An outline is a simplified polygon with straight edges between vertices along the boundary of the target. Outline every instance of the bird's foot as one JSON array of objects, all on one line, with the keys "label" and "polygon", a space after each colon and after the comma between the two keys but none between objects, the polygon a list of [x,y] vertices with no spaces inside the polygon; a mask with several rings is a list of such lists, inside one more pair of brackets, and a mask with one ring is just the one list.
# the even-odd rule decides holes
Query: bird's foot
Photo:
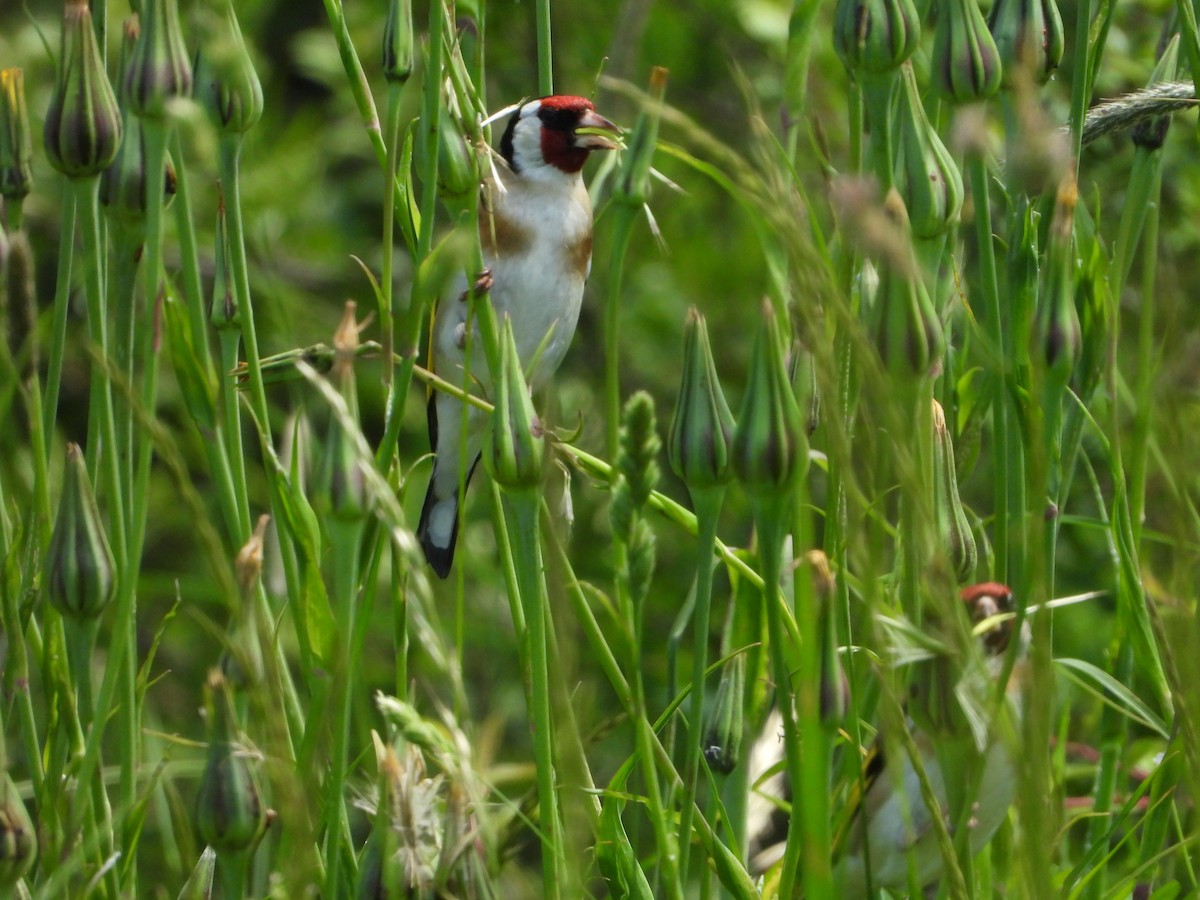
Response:
[{"label": "bird's foot", "polygon": [[461,295],[460,300],[464,302],[470,299],[471,296],[479,297],[490,292],[495,284],[491,270],[486,268],[478,274],[472,288]]}]

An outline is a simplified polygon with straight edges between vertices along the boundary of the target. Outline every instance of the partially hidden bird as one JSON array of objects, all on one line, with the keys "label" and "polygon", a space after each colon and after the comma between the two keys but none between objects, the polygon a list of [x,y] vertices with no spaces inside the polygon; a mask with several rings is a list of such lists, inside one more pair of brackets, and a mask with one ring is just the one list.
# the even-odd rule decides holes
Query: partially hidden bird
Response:
[{"label": "partially hidden bird", "polygon": [[[848,900],[866,897],[881,888],[902,891],[913,883],[928,887],[943,875],[942,855],[936,839],[933,816],[922,798],[919,779],[908,753],[877,739],[864,758],[861,785],[851,791],[844,832],[837,836],[833,866],[837,895]],[[908,728],[951,835],[959,824],[970,829],[971,853],[978,853],[1002,824],[1015,797],[1016,777],[1011,745],[990,728],[980,754],[981,764],[969,821],[957,824],[949,809],[947,782],[932,737],[909,719]],[[749,776],[759,784],[748,811],[751,870],[770,875],[777,870],[787,832],[787,817],[772,796],[790,799],[791,792],[782,774],[773,774],[781,754],[778,711],[773,711],[752,751]],[[1017,632],[1014,625],[1012,593],[1008,587],[994,581],[963,587],[960,596],[979,635],[987,677],[994,682],[1004,673],[1006,653],[1014,636],[1019,642],[1004,693],[1011,710],[1019,715],[1021,685],[1026,674],[1029,633],[1028,622]]]},{"label": "partially hidden bird", "polygon": [[[591,151],[616,149],[620,128],[596,112],[590,99],[556,94],[520,104],[507,122],[493,171],[482,187],[479,228],[485,266],[475,290],[487,290],[498,320],[510,317],[520,362],[525,370],[537,359],[529,383],[534,392],[546,384],[560,365],[574,335],[591,262],[593,217],[590,201],[581,173]],[[443,579],[451,572],[459,527],[461,494],[479,459],[486,427],[486,414],[471,406],[464,421],[462,402],[452,394],[438,391],[429,398],[428,423],[435,461],[416,533],[432,569]],[[431,367],[441,378],[465,389],[489,392],[491,384],[482,342],[475,327],[468,342],[468,292],[442,301],[435,313],[431,336]],[[460,480],[460,460],[466,461],[465,479]]]}]

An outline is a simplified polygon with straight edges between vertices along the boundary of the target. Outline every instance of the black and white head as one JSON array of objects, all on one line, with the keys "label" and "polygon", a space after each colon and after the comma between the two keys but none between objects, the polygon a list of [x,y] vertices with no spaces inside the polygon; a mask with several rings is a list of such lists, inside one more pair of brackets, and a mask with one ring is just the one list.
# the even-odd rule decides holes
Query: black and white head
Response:
[{"label": "black and white head", "polygon": [[[980,636],[987,656],[993,659],[1001,657],[1005,654],[1014,635],[1016,622],[1012,615],[1016,609],[1011,589],[999,582],[985,582],[963,588],[960,594],[973,624],[977,626],[989,620],[995,619]],[[1019,653],[1023,655],[1030,638],[1027,621],[1018,638],[1021,644]]]},{"label": "black and white head", "polygon": [[[511,116],[500,144],[500,152],[512,171],[522,177],[547,178],[576,175],[583,167],[591,151],[614,149],[619,145],[604,134],[596,133],[593,129],[616,136],[621,133],[618,127],[596,112],[591,101],[583,97],[556,95],[525,102]],[[589,129],[584,133],[579,133],[580,129]]]}]

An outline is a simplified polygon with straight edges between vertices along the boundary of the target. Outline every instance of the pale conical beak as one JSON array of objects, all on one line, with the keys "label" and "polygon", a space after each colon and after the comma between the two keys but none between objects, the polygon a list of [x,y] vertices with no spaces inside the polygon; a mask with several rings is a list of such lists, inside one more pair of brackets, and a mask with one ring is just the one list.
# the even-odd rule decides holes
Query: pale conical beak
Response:
[{"label": "pale conical beak", "polygon": [[588,111],[582,116],[580,121],[574,130],[574,146],[591,150],[610,150],[617,149],[620,145],[614,140],[604,134],[596,132],[607,132],[618,137],[622,132],[619,127],[607,119],[593,111]]}]

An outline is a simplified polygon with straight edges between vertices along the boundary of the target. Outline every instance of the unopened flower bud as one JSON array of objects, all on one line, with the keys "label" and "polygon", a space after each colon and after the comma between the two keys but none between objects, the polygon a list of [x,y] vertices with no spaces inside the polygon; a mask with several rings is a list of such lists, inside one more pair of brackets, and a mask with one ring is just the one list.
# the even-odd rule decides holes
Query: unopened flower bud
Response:
[{"label": "unopened flower bud", "polygon": [[[101,175],[99,198],[107,213],[118,222],[135,230],[134,234],[140,237],[144,231],[148,201],[145,165],[145,135],[142,120],[132,113],[122,87],[122,138],[117,156]],[[140,32],[137,17],[131,17],[125,24],[121,54],[120,71],[126,71],[133,56]],[[176,174],[173,166],[168,159],[163,181],[164,203],[174,196],[176,188]]]},{"label": "unopened flower bud", "polygon": [[262,570],[265,534],[271,516],[261,515],[254,532],[235,557],[234,566],[239,589],[229,630],[227,646],[220,660],[220,670],[234,688],[245,688],[260,683],[265,675],[256,609],[257,592]]},{"label": "unopened flower bud", "polygon": [[0,70],[0,195],[10,201],[21,201],[32,189],[32,142],[24,89],[23,69],[14,67]]},{"label": "unopened flower bud", "polygon": [[933,237],[944,233],[954,224],[961,209],[964,193],[961,177],[951,156],[927,117],[921,100],[912,66],[906,63],[902,68],[901,86],[896,111],[896,122],[899,133],[896,172],[896,187],[905,203],[912,233],[921,238]]},{"label": "unopened flower bud", "polygon": [[515,490],[536,488],[541,483],[544,440],[542,426],[534,410],[521,367],[510,318],[505,316],[500,349],[500,370],[486,456],[488,468],[496,482],[503,488]]},{"label": "unopened flower bud", "polygon": [[739,652],[723,667],[714,704],[710,713],[704,733],[703,753],[709,765],[714,771],[727,775],[737,766],[744,737],[745,671],[745,655]]},{"label": "unopened flower bud", "polygon": [[124,76],[124,93],[134,113],[143,118],[162,119],[167,116],[174,101],[190,96],[192,83],[192,73],[180,27],[177,0],[144,0],[140,15],[142,27],[141,34],[129,66]]},{"label": "unopened flower bud", "polygon": [[1006,87],[1012,84],[1017,72],[1024,71],[1037,83],[1045,83],[1059,65],[1064,51],[1064,33],[1062,20],[1055,0],[996,0],[987,21],[1002,62],[1002,82]]},{"label": "unopened flower bud", "polygon": [[717,376],[704,319],[694,307],[689,311],[685,328],[683,371],[678,399],[668,438],[668,453],[671,467],[689,488],[710,488],[726,483],[731,476],[730,459],[734,422]]},{"label": "unopened flower bud", "polygon": [[1074,300],[1075,264],[1073,245],[1074,214],[1077,194],[1074,179],[1069,176],[1059,188],[1055,210],[1051,224],[1045,271],[1045,283],[1039,297],[1036,336],[1040,357],[1050,375],[1065,384],[1078,362],[1081,350],[1081,328]]},{"label": "unopened flower bud", "polygon": [[[876,301],[881,305],[876,342],[882,361],[890,371],[899,375],[918,376],[933,374],[939,368],[944,347],[944,337],[940,322],[916,266],[915,260],[897,260],[880,260],[879,270],[880,282]],[[884,201],[889,218],[907,235],[908,223],[904,202],[894,188]]]},{"label": "unopened flower bud", "polygon": [[11,889],[31,867],[37,855],[38,846],[36,832],[27,810],[9,773],[5,771],[0,776],[0,888]]},{"label": "unopened flower bud", "polygon": [[835,13],[834,48],[847,69],[855,73],[883,73],[895,69],[915,52],[920,40],[920,20],[913,0],[839,0]]},{"label": "unopened flower bud", "polygon": [[210,322],[217,331],[240,331],[241,316],[236,290],[231,258],[226,212],[222,195],[218,202],[217,221],[214,236],[214,274],[209,315]]},{"label": "unopened flower bud", "polygon": [[80,448],[71,443],[67,450],[67,461],[62,494],[47,558],[47,588],[50,600],[62,614],[84,620],[98,616],[110,602],[115,592],[115,564]]},{"label": "unopened flower bud", "polygon": [[407,81],[413,69],[414,57],[414,30],[411,0],[390,0],[385,24],[382,48],[383,72],[386,79],[389,83],[403,84]]},{"label": "unopened flower bud", "polygon": [[209,674],[208,688],[212,726],[210,732],[207,761],[200,785],[196,808],[197,824],[202,839],[219,853],[246,851],[253,848],[261,837],[268,823],[268,813],[263,804],[261,792],[249,753],[237,743],[234,733],[234,715],[229,688],[221,674],[215,670]]},{"label": "unopened flower bud", "polygon": [[356,303],[347,300],[341,319],[333,337],[334,357],[331,376],[346,404],[347,416],[340,415],[336,409],[331,409],[318,485],[319,495],[334,518],[346,522],[357,521],[367,514],[369,503],[363,467],[374,461],[360,451],[363,446],[360,432],[350,430],[350,426],[359,421],[356,383],[354,375],[354,363],[358,346],[359,325],[356,319]]},{"label": "unopened flower bud", "polygon": [[222,133],[239,134],[246,132],[258,122],[263,112],[263,95],[260,81],[244,41],[231,0],[218,0],[215,9],[209,9],[201,20],[203,36],[196,60],[194,76],[194,96]]},{"label": "unopened flower bud", "polygon": [[481,181],[476,155],[465,134],[457,117],[444,107],[438,123],[438,146],[439,158],[438,169],[439,193],[450,206],[460,206],[469,201],[478,193]]},{"label": "unopened flower bud", "polygon": [[69,178],[92,177],[103,171],[115,159],[121,136],[121,118],[116,98],[106,73],[96,38],[90,10],[85,0],[66,0],[60,57],[54,92],[45,118],[44,137],[45,149],[52,167]]},{"label": "unopened flower bud", "polygon": [[667,68],[655,66],[651,71],[650,84],[650,101],[641,111],[627,141],[626,149],[621,158],[621,169],[614,187],[613,196],[616,201],[629,206],[640,207],[646,202],[653,159],[656,149],[658,133],[668,74]]},{"label": "unopened flower bud", "polygon": [[941,96],[955,103],[966,103],[984,100],[997,92],[1002,79],[1002,66],[998,50],[984,18],[975,0],[945,0],[939,7],[936,20],[931,69],[931,75],[934,87]]},{"label": "unopened flower bud", "polygon": [[211,847],[206,847],[197,862],[179,894],[176,900],[212,900],[213,894],[213,884],[217,860],[216,851]]},{"label": "unopened flower bud", "polygon": [[934,475],[935,509],[940,539],[945,547],[958,582],[963,583],[971,579],[978,560],[977,546],[959,494],[952,437],[946,422],[943,409],[937,401],[933,401],[934,459]]},{"label": "unopened flower bud", "polygon": [[776,497],[787,490],[807,465],[808,448],[802,417],[786,371],[774,309],[767,300],[762,305],[762,321],[756,335],[748,383],[733,439],[733,469],[751,495]]}]

